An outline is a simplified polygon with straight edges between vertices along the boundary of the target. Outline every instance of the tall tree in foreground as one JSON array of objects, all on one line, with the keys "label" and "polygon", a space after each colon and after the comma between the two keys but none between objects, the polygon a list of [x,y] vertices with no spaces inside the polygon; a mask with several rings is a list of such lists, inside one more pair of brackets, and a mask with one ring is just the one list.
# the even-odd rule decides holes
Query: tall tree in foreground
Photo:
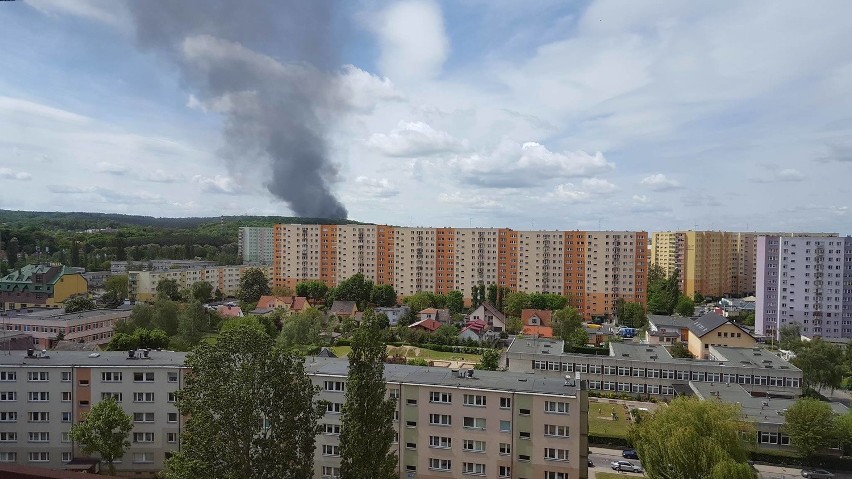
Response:
[{"label": "tall tree in foreground", "polygon": [[384,362],[386,358],[386,346],[382,341],[372,309],[364,313],[361,327],[354,332],[349,355],[349,370],[342,416],[342,429],[340,438],[341,460],[341,479],[394,479],[398,477],[396,454],[390,451],[394,435],[392,421],[395,408],[395,401],[386,397],[386,385],[384,377]]},{"label": "tall tree in foreground", "polygon": [[784,414],[785,421],[784,432],[791,438],[791,443],[803,457],[809,458],[818,452],[834,444],[836,437],[836,416],[829,404],[812,398],[801,398],[786,410]]},{"label": "tall tree in foreground", "polygon": [[743,421],[740,406],[725,404],[714,400],[702,401],[692,398],[676,398],[668,407],[659,409],[641,421],[630,434],[649,479],[747,479],[756,477],[747,465],[747,445],[741,433],[748,437],[753,436],[751,427]]},{"label": "tall tree in foreground", "polygon": [[318,421],[325,411],[324,404],[314,400],[317,391],[305,371],[302,359],[274,347],[274,340],[260,328],[239,327],[223,330],[215,344],[202,343],[186,358],[186,366],[192,370],[178,396],[177,405],[182,415],[188,417],[182,436],[182,449],[167,461],[166,478],[173,479],[279,478],[286,479],[309,479],[313,477],[313,460]]},{"label": "tall tree in foreground", "polygon": [[123,456],[130,443],[127,437],[133,427],[133,418],[125,412],[111,396],[94,405],[84,416],[83,421],[72,426],[70,432],[70,437],[81,445],[81,449],[84,454],[98,453],[102,461],[106,463],[110,475],[115,475],[114,461]]}]

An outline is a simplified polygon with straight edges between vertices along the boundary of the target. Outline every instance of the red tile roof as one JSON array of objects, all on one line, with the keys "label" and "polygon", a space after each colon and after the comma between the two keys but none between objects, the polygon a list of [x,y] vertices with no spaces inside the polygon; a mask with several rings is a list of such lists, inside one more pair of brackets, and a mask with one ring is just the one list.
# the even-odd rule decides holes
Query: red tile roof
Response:
[{"label": "red tile roof", "polygon": [[548,310],[526,309],[523,309],[521,313],[521,319],[524,325],[530,325],[529,319],[535,316],[540,319],[540,326],[550,326],[552,317],[552,311]]},{"label": "red tile roof", "polygon": [[521,332],[522,335],[530,336],[534,336],[546,338],[553,338],[552,328],[544,326],[525,326]]},{"label": "red tile roof", "polygon": [[409,326],[409,328],[420,328],[430,332],[434,332],[435,331],[442,326],[441,323],[433,319],[425,319],[414,323]]}]

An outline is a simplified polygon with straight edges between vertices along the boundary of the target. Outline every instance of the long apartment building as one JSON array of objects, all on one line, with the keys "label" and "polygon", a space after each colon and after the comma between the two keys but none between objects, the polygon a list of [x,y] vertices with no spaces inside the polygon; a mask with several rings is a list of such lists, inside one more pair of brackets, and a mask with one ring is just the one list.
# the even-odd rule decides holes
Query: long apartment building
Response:
[{"label": "long apartment building", "polygon": [[243,264],[267,265],[271,265],[274,257],[273,227],[240,227],[238,231],[238,254]]},{"label": "long apartment building", "polygon": [[[399,478],[437,479],[474,476],[493,478],[587,479],[588,394],[583,383],[557,378],[534,377],[524,374],[470,370],[472,375],[448,369],[386,364],[385,371],[388,394],[398,402],[394,418],[395,437],[393,448],[399,459]],[[314,478],[340,477],[340,412],[344,402],[348,364],[345,359],[313,358],[305,365],[314,382],[321,389],[320,398],[328,402],[328,411],[321,420],[323,433],[317,439]]]},{"label": "long apartment building", "polygon": [[540,339],[516,338],[506,353],[506,365],[509,371],[521,373],[535,373],[545,377],[560,377],[566,374],[580,373],[580,377],[587,382],[590,391],[597,391],[632,394],[638,397],[654,397],[664,399],[689,392],[689,382],[728,383],[741,386],[754,396],[797,397],[801,395],[802,371],[778,356],[764,349],[708,346],[706,360],[673,358],[664,346],[620,343],[610,343],[610,355],[563,353],[563,341]]},{"label": "long apartment building", "polygon": [[150,477],[162,469],[169,453],[178,450],[181,424],[178,412],[174,404],[175,393],[183,383],[186,370],[184,366],[185,353],[151,351],[147,357],[140,352],[130,359],[127,352],[104,352],[50,351],[47,356],[16,351],[9,355],[0,356],[0,462],[12,463],[61,469],[75,457],[84,456],[69,436],[71,425],[80,421],[91,406],[107,396],[113,397],[134,420],[134,427],[128,438],[132,444],[116,466],[119,471]]},{"label": "long apartment building", "polygon": [[[762,235],[790,236],[807,235],[809,233],[768,233],[712,231],[668,231],[653,233],[651,244],[651,263],[661,267],[669,275],[679,270],[681,291],[692,298],[696,292],[706,296],[741,296],[753,294],[757,291],[756,283],[757,275],[757,239]],[[838,236],[835,234],[816,234],[820,236]]]},{"label": "long apartment building", "polygon": [[401,297],[424,291],[444,293],[458,289],[470,300],[472,287],[478,285],[499,285],[514,291],[555,293],[567,296],[586,317],[601,316],[611,313],[618,298],[644,303],[647,278],[647,233],[624,231],[517,231],[506,228],[415,228],[378,225],[275,225],[274,285],[294,287],[301,280],[322,280],[331,287],[358,272],[378,284],[391,284]]},{"label": "long apartment building", "polygon": [[273,268],[269,266],[234,265],[230,266],[213,266],[161,271],[128,271],[128,280],[129,294],[132,299],[143,301],[149,301],[156,298],[156,285],[162,279],[174,279],[180,288],[189,288],[193,283],[201,281],[211,283],[214,291],[218,289],[226,296],[233,296],[238,292],[240,279],[246,270],[252,268],[261,269],[269,280],[270,285],[272,285]]},{"label": "long apartment building", "polygon": [[113,328],[115,323],[129,318],[132,310],[128,307],[122,306],[116,309],[99,309],[74,313],[65,313],[64,310],[36,309],[0,312],[0,328],[9,332],[19,332],[29,334],[33,339],[33,346],[42,349],[49,349],[54,347],[60,337],[68,341],[99,344],[101,345],[109,343],[113,335]]},{"label": "long apartment building", "polygon": [[850,340],[852,336],[852,237],[800,236],[796,237],[764,236],[759,238],[757,249],[757,264],[758,272],[755,323],[757,332],[769,336],[778,336],[781,327],[797,323],[803,336]]}]

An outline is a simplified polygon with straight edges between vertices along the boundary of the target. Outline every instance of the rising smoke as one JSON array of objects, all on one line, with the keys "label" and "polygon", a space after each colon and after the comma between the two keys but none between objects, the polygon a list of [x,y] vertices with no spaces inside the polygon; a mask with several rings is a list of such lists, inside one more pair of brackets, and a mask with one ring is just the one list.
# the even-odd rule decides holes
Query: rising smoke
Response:
[{"label": "rising smoke", "polygon": [[140,45],[164,54],[178,65],[187,87],[202,107],[224,114],[226,147],[221,153],[233,171],[262,168],[269,171],[268,191],[285,202],[299,216],[345,218],[348,212],[330,190],[338,171],[329,158],[329,128],[350,106],[341,89],[337,73],[333,70],[338,63],[332,25],[332,2],[327,0],[241,0],[236,2],[219,0],[182,0],[178,1],[129,1]]}]

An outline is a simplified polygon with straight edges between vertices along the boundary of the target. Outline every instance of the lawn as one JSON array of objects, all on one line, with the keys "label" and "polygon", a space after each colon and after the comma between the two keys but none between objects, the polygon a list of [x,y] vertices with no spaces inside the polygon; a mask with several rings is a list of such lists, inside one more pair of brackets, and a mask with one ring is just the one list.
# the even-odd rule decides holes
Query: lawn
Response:
[{"label": "lawn", "polygon": [[623,479],[628,476],[626,476],[623,474],[614,473],[610,472],[595,472],[594,478],[599,479]]},{"label": "lawn", "polygon": [[[428,360],[456,360],[470,362],[479,362],[481,358],[480,355],[451,352],[443,352],[426,349],[407,346],[399,347],[388,346],[388,355],[399,354],[412,358],[417,357]],[[351,346],[338,346],[331,349],[337,357],[346,357],[351,349]]]},{"label": "lawn", "polygon": [[[590,402],[589,407],[589,434],[594,435],[614,437],[627,438],[630,424],[631,424],[626,418],[626,412],[624,406],[620,404],[612,404],[596,402]],[[612,420],[612,412],[614,411],[616,419]]]}]

